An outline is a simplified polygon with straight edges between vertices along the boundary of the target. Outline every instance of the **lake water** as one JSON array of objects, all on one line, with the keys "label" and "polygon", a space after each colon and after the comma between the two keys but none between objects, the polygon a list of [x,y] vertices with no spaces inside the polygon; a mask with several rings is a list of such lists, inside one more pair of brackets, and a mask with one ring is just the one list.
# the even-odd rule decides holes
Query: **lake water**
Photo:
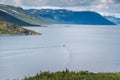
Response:
[{"label": "lake water", "polygon": [[5,80],[9,79],[11,80],[15,78],[19,78],[20,79],[25,77],[26,76],[32,76],[41,71],[55,71],[64,70],[67,68],[70,70],[78,71],[79,70],[86,70],[94,72],[120,72],[120,27],[118,26],[91,26],[85,25],[87,26],[79,25],[51,25],[48,27],[31,27],[28,29],[32,29],[42,33],[42,35],[38,35],[34,36],[35,35],[29,36],[0,36],[0,80]]}]

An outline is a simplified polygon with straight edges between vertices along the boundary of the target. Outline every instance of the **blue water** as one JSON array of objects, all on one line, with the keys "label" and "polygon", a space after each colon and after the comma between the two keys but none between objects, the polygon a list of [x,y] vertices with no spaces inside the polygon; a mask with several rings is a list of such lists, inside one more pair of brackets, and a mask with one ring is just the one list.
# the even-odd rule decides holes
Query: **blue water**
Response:
[{"label": "blue water", "polygon": [[25,77],[26,76],[32,76],[41,71],[54,71],[63,70],[67,68],[70,70],[76,70],[74,71],[83,70],[88,70],[94,72],[120,72],[120,27],[118,26],[93,26],[85,25],[87,26],[79,25],[51,25],[48,27],[32,27],[28,28],[42,33],[42,35],[19,36],[0,36],[0,80],[5,80],[10,79],[10,80],[18,78],[21,79]]}]

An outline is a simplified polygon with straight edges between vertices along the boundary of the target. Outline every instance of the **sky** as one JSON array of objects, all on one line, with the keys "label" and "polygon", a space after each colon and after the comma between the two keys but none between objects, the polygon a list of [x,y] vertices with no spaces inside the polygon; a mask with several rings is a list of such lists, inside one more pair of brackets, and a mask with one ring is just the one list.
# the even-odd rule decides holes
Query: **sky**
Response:
[{"label": "sky", "polygon": [[18,6],[26,9],[33,8],[38,9],[45,8],[60,9],[58,8],[65,9],[66,9],[78,11],[94,11],[99,13],[103,15],[109,15],[113,16],[120,17],[120,0],[0,0],[0,4],[5,4],[9,5]]}]

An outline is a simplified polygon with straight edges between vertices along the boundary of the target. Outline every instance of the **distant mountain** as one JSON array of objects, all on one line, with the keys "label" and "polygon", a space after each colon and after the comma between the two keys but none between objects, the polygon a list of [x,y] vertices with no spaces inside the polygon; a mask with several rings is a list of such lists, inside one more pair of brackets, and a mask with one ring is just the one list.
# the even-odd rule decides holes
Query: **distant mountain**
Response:
[{"label": "distant mountain", "polygon": [[112,16],[104,16],[105,18],[114,23],[120,25],[120,18],[119,18]]},{"label": "distant mountain", "polygon": [[34,31],[26,29],[16,25],[10,23],[0,18],[0,35],[39,35],[41,34]]},{"label": "distant mountain", "polygon": [[[14,17],[14,19],[13,20],[15,20],[15,18],[18,20],[19,20],[19,21],[15,21],[16,23],[15,24],[17,24],[17,22],[18,22],[18,25],[27,25],[27,24],[30,24],[30,25],[42,25],[42,24],[45,24],[46,22],[39,18],[38,20],[36,17],[33,16],[34,16],[27,13],[22,8],[19,7],[10,6],[10,5],[3,5],[3,4],[0,4],[0,15],[1,17],[5,17],[5,15],[3,14],[3,12],[8,16],[8,15],[12,17]],[[9,18],[9,21],[10,21],[10,18]],[[14,22],[14,21],[11,21],[11,22]],[[25,22],[22,24],[22,22]],[[22,21],[21,23],[20,21]],[[4,16],[3,16],[4,15]],[[7,20],[8,20],[8,19]],[[12,20],[12,19],[11,19]],[[28,25],[29,26],[29,25]]]},{"label": "distant mountain", "polygon": [[26,12],[32,14],[30,15],[35,15],[37,18],[47,20],[48,22],[54,24],[52,23],[59,24],[78,24],[93,25],[113,25],[115,24],[105,18],[99,14],[95,12],[87,11],[73,11],[61,9],[56,10],[50,9],[38,9],[40,10],[32,9],[28,9],[30,10],[25,10]]}]

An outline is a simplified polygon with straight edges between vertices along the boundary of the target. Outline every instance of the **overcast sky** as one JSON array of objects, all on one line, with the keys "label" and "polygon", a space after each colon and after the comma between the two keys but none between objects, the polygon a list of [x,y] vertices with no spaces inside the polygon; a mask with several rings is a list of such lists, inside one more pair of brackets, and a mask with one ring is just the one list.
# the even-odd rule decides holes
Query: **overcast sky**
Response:
[{"label": "overcast sky", "polygon": [[25,8],[38,8],[36,9],[43,8],[60,8],[64,9],[62,8],[73,10],[80,10],[80,11],[84,10],[95,11],[100,13],[104,15],[110,15],[119,16],[120,18],[120,0],[0,0],[0,4],[7,4],[11,5],[18,6]]}]

